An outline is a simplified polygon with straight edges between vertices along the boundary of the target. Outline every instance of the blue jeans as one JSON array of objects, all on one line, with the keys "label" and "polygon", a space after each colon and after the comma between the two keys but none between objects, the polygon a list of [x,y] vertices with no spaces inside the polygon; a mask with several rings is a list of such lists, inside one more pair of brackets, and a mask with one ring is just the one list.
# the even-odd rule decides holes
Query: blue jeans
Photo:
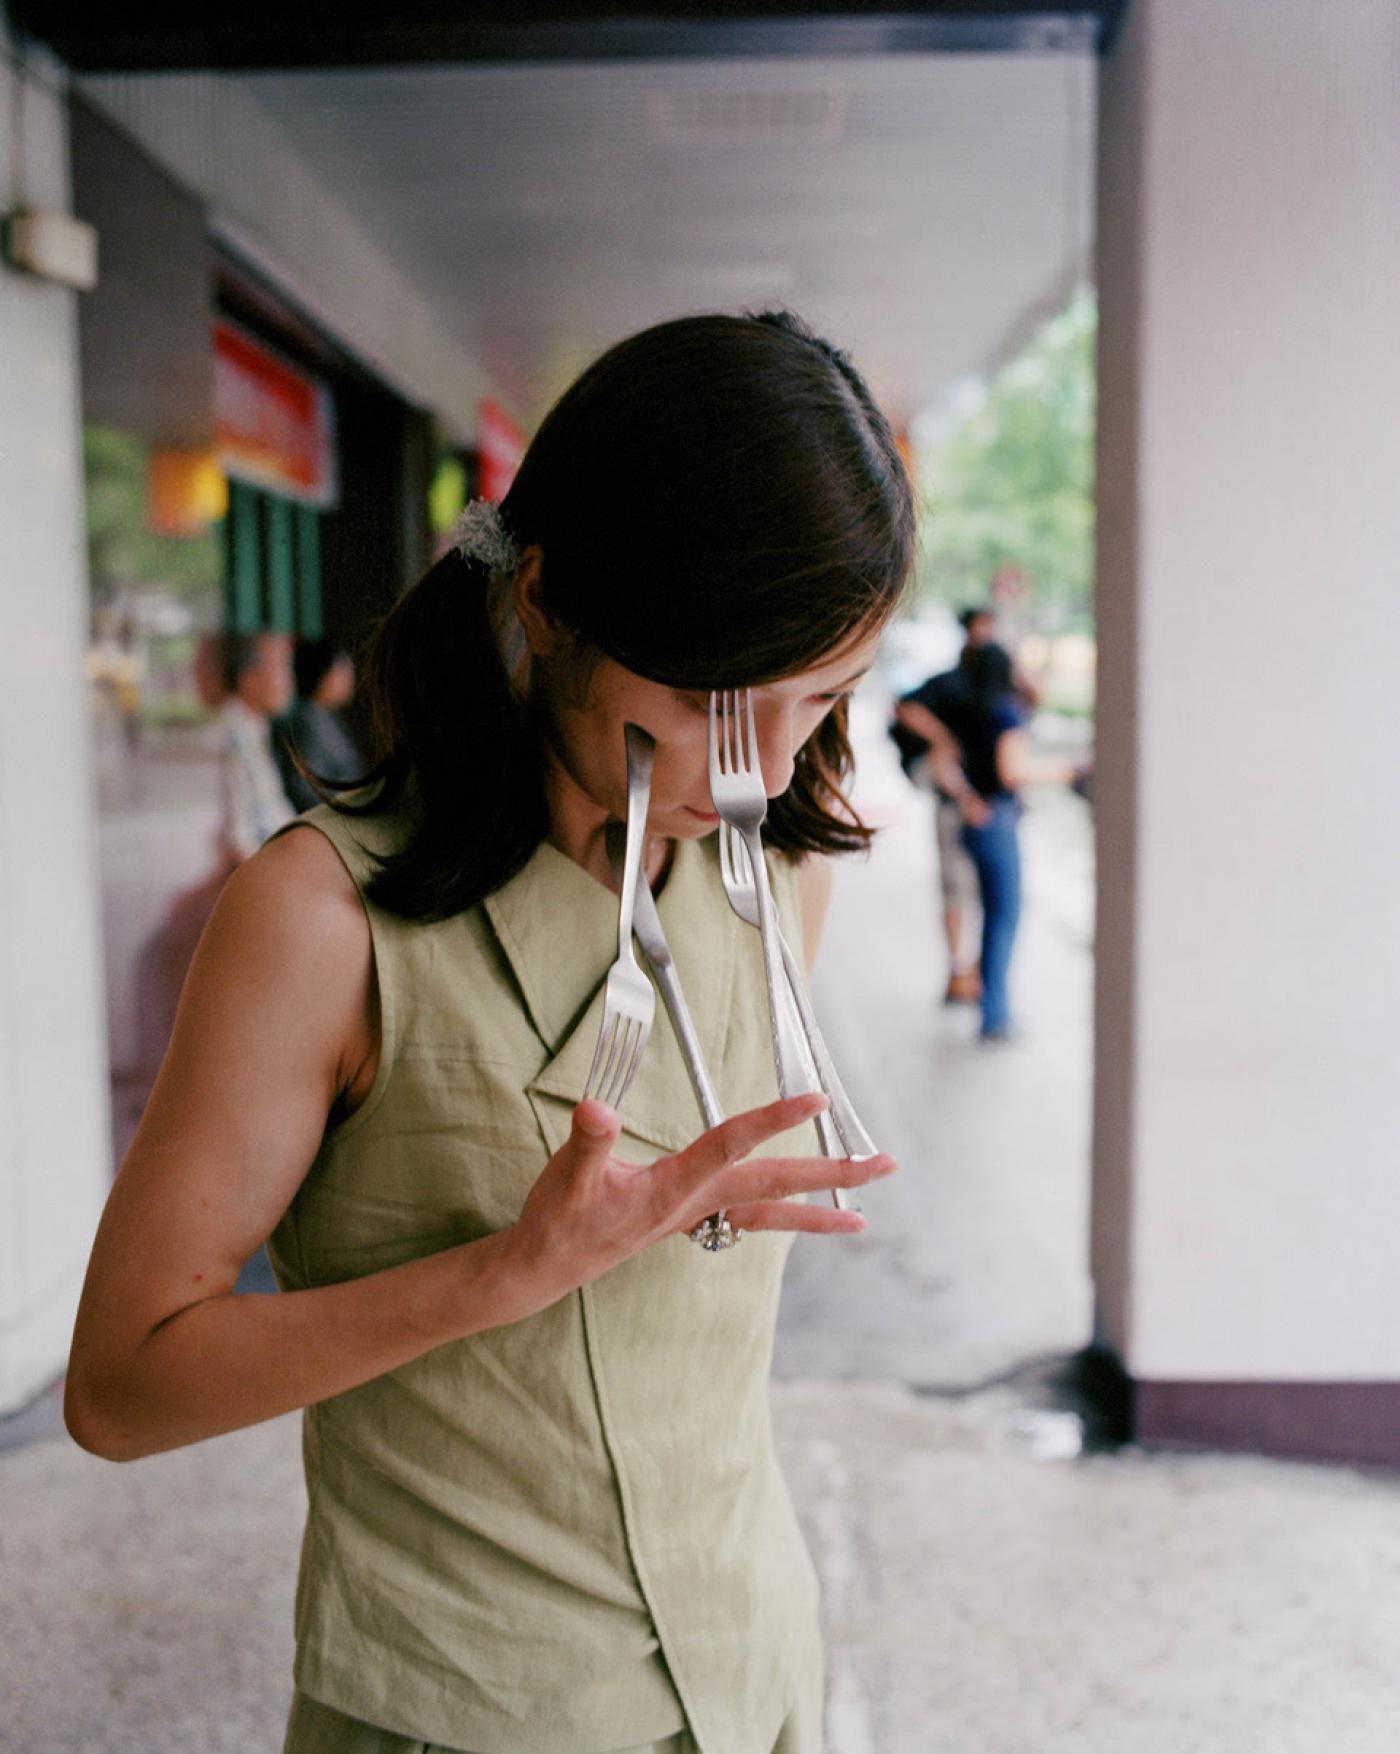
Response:
[{"label": "blue jeans", "polygon": [[982,1008],[981,1028],[983,1035],[1003,1032],[1010,1027],[1008,976],[1021,905],[1021,875],[1017,824],[1021,807],[1015,798],[1007,796],[990,800],[992,815],[982,827],[963,826],[962,839],[976,869],[983,915],[981,959]]}]

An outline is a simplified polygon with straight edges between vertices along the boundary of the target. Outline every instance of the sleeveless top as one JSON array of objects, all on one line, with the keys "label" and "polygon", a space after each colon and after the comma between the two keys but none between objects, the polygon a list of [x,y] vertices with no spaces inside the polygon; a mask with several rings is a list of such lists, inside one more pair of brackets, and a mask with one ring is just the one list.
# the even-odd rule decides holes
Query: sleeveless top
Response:
[{"label": "sleeveless top", "polygon": [[[705,1754],[768,1754],[791,1707],[820,1671],[816,1581],[774,1453],[767,1389],[780,1280],[791,1236],[764,1232],[713,1255],[680,1236],[655,1245],[529,1319],[440,1346],[412,1363],[305,1410],[303,1445],[309,1504],[298,1585],[296,1683],[315,1699],[389,1730],[481,1754],[593,1754],[690,1730]],[[546,842],[517,875],[483,902],[441,924],[406,923],[366,900],[383,1016],[379,1071],[361,1107],[331,1128],[268,1248],[280,1285],[290,1291],[371,1273],[508,1227],[545,1162],[564,1142],[589,1069],[617,935],[617,897]],[[715,838],[678,844],[658,906],[721,1102],[731,1114],[776,1097],[759,935],[730,912],[723,891]],[[643,1163],[685,1147],[704,1127],[668,1019],[660,1002],[645,1059],[622,1107],[621,1156]],[[361,893],[374,868],[369,854],[397,846],[395,817],[347,818],[322,805],[302,817],[331,841]],[[794,868],[770,858],[776,899],[795,949],[801,932]],[[816,1153],[810,1124],[763,1147],[763,1155]]]}]

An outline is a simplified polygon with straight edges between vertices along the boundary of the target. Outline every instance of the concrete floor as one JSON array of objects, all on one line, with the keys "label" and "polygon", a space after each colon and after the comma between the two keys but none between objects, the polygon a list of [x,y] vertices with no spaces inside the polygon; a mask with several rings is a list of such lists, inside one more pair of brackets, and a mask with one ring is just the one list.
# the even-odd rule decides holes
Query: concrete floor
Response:
[{"label": "concrete floor", "polygon": [[[864,801],[892,823],[876,860],[841,874],[818,995],[833,1047],[873,1131],[900,1154],[905,1173],[866,1196],[871,1232],[857,1244],[798,1243],[781,1318],[774,1402],[780,1448],[825,1588],[829,1754],[1395,1754],[1400,1736],[1400,1482],[1395,1477],[1242,1458],[1082,1452],[1080,1424],[1044,1362],[1081,1347],[1090,1331],[1085,1256],[1088,979],[1088,827],[1073,800],[1043,798],[1026,826],[1030,899],[1017,968],[1025,1041],[1005,1051],[975,1048],[971,1017],[940,1010],[925,805],[886,764],[874,705],[864,707]],[[52,1395],[0,1430],[0,1751],[23,1754],[277,1754],[290,1688],[292,1590],[303,1501],[295,1418],[120,1469],[82,1454],[65,1439]]]},{"label": "concrete floor", "polygon": [[[1116,1454],[1046,1460],[1035,1453],[1057,1429],[1034,1430],[1015,1385],[958,1398],[920,1396],[897,1384],[783,1383],[774,1390],[781,1452],[823,1582],[829,1658],[828,1729],[830,1754],[1395,1754],[1400,1724],[1400,1487],[1347,1470],[1233,1458]],[[302,1503],[295,1417],[121,1469],[97,1461],[54,1438],[0,1455],[0,1750],[31,1754],[276,1754],[290,1691],[292,1585]]]}]

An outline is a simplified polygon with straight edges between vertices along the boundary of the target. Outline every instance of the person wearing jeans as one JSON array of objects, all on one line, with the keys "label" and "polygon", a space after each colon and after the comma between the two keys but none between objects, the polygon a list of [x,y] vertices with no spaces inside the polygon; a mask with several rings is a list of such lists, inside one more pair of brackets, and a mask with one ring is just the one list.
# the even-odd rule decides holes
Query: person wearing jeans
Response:
[{"label": "person wearing jeans", "polygon": [[965,821],[961,838],[976,868],[983,918],[981,953],[981,1039],[1002,1040],[1010,1036],[1009,973],[1021,906],[1021,875],[1018,824],[1021,805],[1013,793],[1003,793],[988,801],[986,818],[978,825]]},{"label": "person wearing jeans", "polygon": [[923,709],[910,727],[927,737],[933,749],[928,761],[937,787],[955,802],[962,817],[962,840],[976,868],[983,915],[981,950],[981,1040],[1009,1040],[1012,1028],[1007,984],[1020,911],[1019,790],[1028,775],[1024,709],[1016,695],[1013,662],[1003,646],[989,642],[967,649],[959,661],[964,688],[944,704],[942,716]]}]

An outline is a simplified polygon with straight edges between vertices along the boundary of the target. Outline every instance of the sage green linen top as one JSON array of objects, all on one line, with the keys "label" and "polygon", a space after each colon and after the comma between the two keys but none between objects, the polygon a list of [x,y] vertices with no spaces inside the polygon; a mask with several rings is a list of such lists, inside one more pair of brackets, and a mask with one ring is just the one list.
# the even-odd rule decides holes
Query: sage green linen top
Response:
[{"label": "sage green linen top", "polygon": [[[310,1504],[298,1583],[296,1683],[313,1698],[390,1730],[480,1754],[596,1754],[690,1729],[705,1754],[769,1754],[784,1718],[820,1672],[816,1581],[773,1450],[767,1388],[780,1279],[791,1237],[767,1232],[717,1255],[669,1238],[529,1319],[455,1342],[305,1412],[303,1449]],[[408,924],[367,902],[383,1016],[381,1062],[365,1102],[327,1136],[268,1249],[285,1290],[342,1282],[508,1227],[548,1157],[564,1143],[589,1070],[616,940],[617,898],[547,842],[515,877],[482,903],[442,924]],[[775,1098],[759,937],[727,908],[714,837],[678,844],[658,906],[721,1100],[731,1114]],[[703,1128],[676,1041],[659,1001],[651,1042],[623,1107],[621,1154],[641,1163],[682,1148]],[[330,839],[363,895],[373,852],[396,846],[397,818],[349,819],[320,805],[301,819]],[[769,861],[786,932],[801,941],[795,872],[777,857]],[[765,1146],[765,1154],[814,1154],[810,1125]]]}]

